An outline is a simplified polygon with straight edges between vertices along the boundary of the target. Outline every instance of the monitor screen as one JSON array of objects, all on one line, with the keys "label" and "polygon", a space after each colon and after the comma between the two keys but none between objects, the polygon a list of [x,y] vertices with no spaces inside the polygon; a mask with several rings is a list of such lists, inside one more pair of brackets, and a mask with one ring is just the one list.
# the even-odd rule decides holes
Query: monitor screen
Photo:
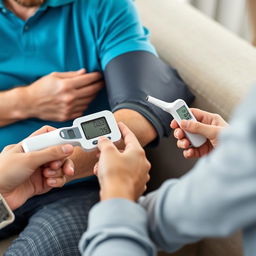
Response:
[{"label": "monitor screen", "polygon": [[181,119],[182,120],[188,120],[192,119],[192,117],[187,109],[187,108],[185,105],[183,106],[178,109],[177,108],[177,112],[179,116]]},{"label": "monitor screen", "polygon": [[82,123],[81,125],[85,135],[86,139],[92,139],[98,137],[103,136],[107,134],[111,133],[111,131],[105,117],[101,117],[99,118]]}]

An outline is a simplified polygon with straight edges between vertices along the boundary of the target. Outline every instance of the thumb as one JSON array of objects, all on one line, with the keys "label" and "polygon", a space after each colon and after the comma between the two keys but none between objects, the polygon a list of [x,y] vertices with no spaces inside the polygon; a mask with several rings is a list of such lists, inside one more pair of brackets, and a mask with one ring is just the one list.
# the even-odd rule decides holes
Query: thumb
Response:
[{"label": "thumb", "polygon": [[72,154],[74,149],[72,145],[66,144],[68,145],[60,145],[51,147],[38,151],[31,152],[29,153],[25,153],[29,158],[30,165],[32,169],[36,169],[43,165],[53,161],[64,159]]},{"label": "thumb", "polygon": [[219,132],[219,128],[217,126],[209,125],[194,121],[188,120],[182,120],[180,126],[182,129],[186,131],[191,133],[198,134],[202,135],[208,139],[211,140],[216,138]]},{"label": "thumb", "polygon": [[108,151],[117,151],[117,149],[113,143],[108,139],[104,137],[100,137],[102,138],[99,138],[98,143],[98,149],[101,151],[99,152]]}]

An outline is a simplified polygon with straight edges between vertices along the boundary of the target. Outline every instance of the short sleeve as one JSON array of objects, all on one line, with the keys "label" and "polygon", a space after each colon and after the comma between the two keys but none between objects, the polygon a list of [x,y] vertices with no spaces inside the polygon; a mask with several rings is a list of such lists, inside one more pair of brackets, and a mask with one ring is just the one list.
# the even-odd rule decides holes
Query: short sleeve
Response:
[{"label": "short sleeve", "polygon": [[98,4],[98,12],[97,10],[98,18],[98,38],[97,43],[101,65],[103,70],[105,70],[106,65],[113,59],[125,53],[135,51],[146,51],[152,53],[156,55],[156,51],[149,41],[149,31],[141,25],[138,14],[136,10],[135,6],[132,0],[101,0]]}]

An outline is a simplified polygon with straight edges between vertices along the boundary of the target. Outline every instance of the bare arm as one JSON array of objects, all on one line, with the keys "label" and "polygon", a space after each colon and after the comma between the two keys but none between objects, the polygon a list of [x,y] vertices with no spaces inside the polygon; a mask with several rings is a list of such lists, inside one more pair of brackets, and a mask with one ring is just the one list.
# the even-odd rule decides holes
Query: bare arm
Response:
[{"label": "bare arm", "polygon": [[36,118],[48,121],[65,121],[74,119],[82,115],[87,108],[89,103],[95,98],[99,90],[103,87],[102,75],[98,72],[88,73],[83,69],[75,72],[65,72],[61,73],[55,72],[41,78],[30,85],[9,90],[0,93],[0,126],[5,126],[12,123],[30,118]]},{"label": "bare arm", "polygon": [[[118,122],[121,121],[127,125],[136,136],[142,146],[144,146],[156,138],[157,134],[154,128],[151,124],[147,119],[137,112],[129,109],[121,109],[114,113],[115,117]],[[93,169],[95,164],[97,160],[96,156],[96,152],[92,152],[86,153],[81,149],[78,146],[72,156],[72,159],[75,165],[75,175],[67,180],[69,181],[93,175]]]},{"label": "bare arm", "polygon": [[27,102],[24,96],[24,90],[23,86],[18,88],[13,89],[6,91],[4,91],[0,93],[0,127],[2,127],[16,122],[27,118],[27,111],[28,109]]}]

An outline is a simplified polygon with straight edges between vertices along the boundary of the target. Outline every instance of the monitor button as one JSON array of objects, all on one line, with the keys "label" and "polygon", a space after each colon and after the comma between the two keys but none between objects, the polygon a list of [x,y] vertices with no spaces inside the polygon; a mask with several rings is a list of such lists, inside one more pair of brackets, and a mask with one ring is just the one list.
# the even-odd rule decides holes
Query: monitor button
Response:
[{"label": "monitor button", "polygon": [[94,140],[92,143],[93,145],[97,145],[98,144],[98,140]]}]

